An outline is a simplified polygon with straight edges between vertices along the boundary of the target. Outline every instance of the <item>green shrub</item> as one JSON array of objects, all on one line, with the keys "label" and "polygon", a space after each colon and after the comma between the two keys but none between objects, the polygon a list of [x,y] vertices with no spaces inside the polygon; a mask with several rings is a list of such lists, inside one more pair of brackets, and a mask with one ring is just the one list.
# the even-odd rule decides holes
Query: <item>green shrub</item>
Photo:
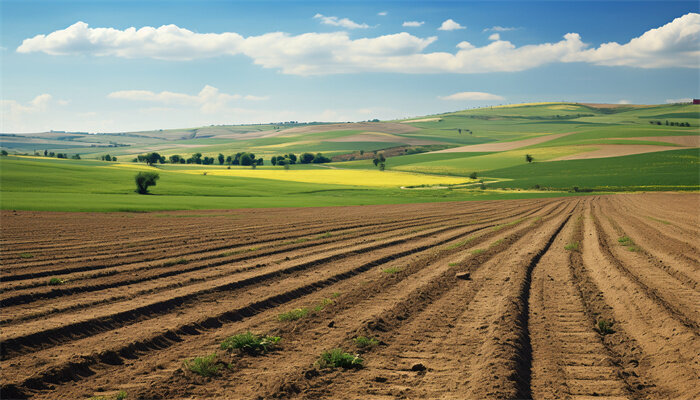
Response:
[{"label": "green shrub", "polygon": [[359,336],[354,339],[355,344],[360,348],[371,348],[379,344],[379,341],[375,338],[371,337]]},{"label": "green shrub", "polygon": [[248,331],[248,332],[232,336],[224,340],[221,345],[221,349],[226,350],[231,350],[236,349],[249,354],[254,355],[268,352],[270,349],[274,348],[281,339],[281,337],[256,335]]},{"label": "green shrub", "polygon": [[597,327],[599,332],[603,335],[611,334],[615,332],[612,329],[613,322],[602,319],[597,322]]},{"label": "green shrub", "polygon": [[347,353],[343,349],[338,348],[322,353],[317,362],[320,368],[347,368],[345,369],[354,368],[362,368],[363,360],[357,356]]},{"label": "green shrub", "polygon": [[20,258],[26,259],[33,258],[34,256],[33,254],[27,253],[21,253],[20,256]]},{"label": "green shrub", "polygon": [[333,303],[333,300],[329,299],[325,298],[327,299],[323,299],[320,304],[319,304],[314,307],[314,312],[318,312],[320,311],[328,305]]},{"label": "green shrub", "polygon": [[309,311],[307,308],[298,308],[285,313],[283,313],[278,315],[278,320],[283,322],[286,321],[292,321],[300,319],[308,315]]},{"label": "green shrub", "polygon": [[127,398],[127,392],[123,390],[121,390],[117,393],[116,398],[116,400],[123,400]]},{"label": "green shrub", "polygon": [[401,271],[402,269],[398,267],[391,267],[389,268],[383,269],[383,272],[387,274],[392,275],[397,273]]},{"label": "green shrub", "polygon": [[216,352],[204,357],[196,357],[191,360],[185,360],[183,363],[184,367],[195,373],[196,373],[204,377],[209,377],[218,375],[222,365],[218,362]]},{"label": "green shrub", "polygon": [[580,245],[580,243],[578,242],[572,242],[568,244],[564,247],[564,249],[570,251],[579,251]]},{"label": "green shrub", "polygon": [[53,286],[61,285],[65,283],[65,282],[63,279],[54,277],[49,280],[48,285]]}]

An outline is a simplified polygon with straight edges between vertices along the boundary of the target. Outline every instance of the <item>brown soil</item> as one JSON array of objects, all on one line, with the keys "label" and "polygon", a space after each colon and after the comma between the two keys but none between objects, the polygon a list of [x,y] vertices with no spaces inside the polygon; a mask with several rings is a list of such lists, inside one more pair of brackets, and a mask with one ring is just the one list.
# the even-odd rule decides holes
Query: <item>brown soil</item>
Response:
[{"label": "brown soil", "polygon": [[685,135],[681,136],[660,136],[646,137],[624,138],[611,138],[608,140],[640,140],[662,142],[670,143],[690,147],[700,147],[700,135]]},{"label": "brown soil", "polygon": [[[0,353],[1,398],[86,399],[100,394],[112,399],[122,389],[131,399],[290,398],[592,398],[699,398],[699,303],[698,194],[646,194],[514,201],[294,209],[99,214],[2,211],[1,329],[2,347]],[[250,330],[283,337],[278,349],[258,357],[219,349],[225,337]],[[323,351],[339,347],[366,360],[360,370],[321,370],[315,362]],[[217,377],[203,378],[183,367],[183,359],[215,353],[226,366]],[[303,306],[311,310],[307,317],[291,322],[278,322],[278,314]],[[352,339],[360,335],[378,338],[379,346],[360,350]],[[611,320],[613,333],[602,335],[596,327],[599,319]],[[617,240],[623,235],[632,239],[634,252]],[[66,279],[63,285],[47,286],[51,277]],[[564,250],[569,243],[579,243],[578,249]],[[324,298],[333,301],[314,310]]]},{"label": "brown soil", "polygon": [[420,130],[421,129],[406,124],[385,122],[359,122],[357,123],[345,123],[327,124],[311,125],[286,129],[276,133],[276,135],[281,135],[305,133],[310,133],[325,132],[347,130],[356,130],[387,133],[395,133],[399,134],[413,132]]},{"label": "brown soil", "polygon": [[546,142],[572,134],[577,132],[567,132],[569,133],[553,134],[549,134],[533,138],[509,142],[487,143],[482,144],[457,147],[433,152],[431,153],[442,153],[465,152],[492,152],[513,150],[528,146]]}]

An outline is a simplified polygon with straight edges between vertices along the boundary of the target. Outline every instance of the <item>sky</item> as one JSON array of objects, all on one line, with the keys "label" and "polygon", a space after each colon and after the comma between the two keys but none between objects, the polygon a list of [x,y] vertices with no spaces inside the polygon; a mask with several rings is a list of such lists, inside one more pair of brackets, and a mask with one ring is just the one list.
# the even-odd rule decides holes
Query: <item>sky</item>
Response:
[{"label": "sky", "polygon": [[352,121],[405,118],[483,106],[546,101],[648,104],[675,102],[700,97],[700,2],[663,1],[335,1],[70,1],[0,0],[0,133],[22,133],[55,130],[90,132],[117,132],[216,125],[292,121]]}]

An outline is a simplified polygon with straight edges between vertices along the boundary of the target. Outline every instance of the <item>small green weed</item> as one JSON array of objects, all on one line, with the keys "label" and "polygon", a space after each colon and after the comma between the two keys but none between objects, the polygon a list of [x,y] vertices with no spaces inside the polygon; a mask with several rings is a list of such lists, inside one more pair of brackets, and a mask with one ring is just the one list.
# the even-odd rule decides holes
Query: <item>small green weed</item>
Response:
[{"label": "small green weed", "polygon": [[504,239],[500,239],[492,243],[492,244],[488,247],[491,248],[495,247],[501,244],[502,242],[503,244]]},{"label": "small green weed", "polygon": [[354,339],[355,344],[360,348],[371,348],[379,344],[379,341],[375,338],[371,337],[359,336]]},{"label": "small green weed", "polygon": [[224,340],[221,345],[221,349],[226,350],[230,350],[237,349],[248,354],[255,355],[268,352],[272,348],[276,347],[281,338],[276,336],[266,336],[253,334],[249,330],[248,332],[232,336]]},{"label": "small green weed", "polygon": [[285,313],[283,313],[278,315],[278,320],[282,322],[289,321],[294,321],[302,318],[307,316],[310,311],[306,308],[298,308]]},{"label": "small green weed", "polygon": [[580,245],[580,243],[578,242],[572,242],[564,246],[565,250],[572,251],[579,251]]},{"label": "small green weed", "polygon": [[328,238],[332,237],[332,235],[331,233],[326,233],[319,235],[315,238],[318,239]]},{"label": "small green weed", "polygon": [[668,225],[673,225],[668,221],[664,220],[655,218],[650,216],[647,216],[648,219],[658,222]]},{"label": "small green weed", "polygon": [[463,240],[452,244],[448,246],[444,249],[449,250],[450,250],[463,246],[468,243],[474,240],[476,238],[474,237],[470,237],[468,238]]},{"label": "small green weed", "polygon": [[196,357],[191,360],[185,360],[183,363],[184,367],[195,373],[200,375],[204,377],[209,377],[218,375],[222,365],[218,362],[216,352],[209,355],[202,357]]},{"label": "small green weed", "polygon": [[338,292],[334,292],[331,297],[334,298],[336,298],[340,296],[340,293]]},{"label": "small green weed", "polygon": [[117,394],[115,398],[117,400],[122,400],[126,399],[128,395],[126,391],[122,390],[120,390]]},{"label": "small green weed", "polygon": [[162,267],[169,267],[171,266],[185,264],[189,263],[189,260],[188,260],[184,258],[178,258],[180,259],[165,261],[162,265]]},{"label": "small green weed", "polygon": [[450,267],[458,266],[460,264],[456,262],[452,262],[447,265]]},{"label": "small green weed", "polygon": [[22,253],[18,256],[20,256],[20,258],[25,259],[33,258],[34,256],[33,254],[29,253]]},{"label": "small green weed", "polygon": [[64,284],[66,282],[63,279],[54,277],[55,278],[51,278],[48,282],[48,285],[52,286],[56,286]]},{"label": "small green weed", "polygon": [[320,311],[328,305],[333,303],[334,301],[330,299],[326,298],[319,303],[321,304],[316,305],[313,310],[314,312],[318,312]]},{"label": "small green weed", "polygon": [[478,255],[483,253],[484,251],[484,249],[475,249],[471,251],[471,254],[474,255]]},{"label": "small green weed", "polygon": [[383,272],[387,274],[392,275],[402,271],[402,269],[398,267],[392,267],[384,269],[383,268]]},{"label": "small green weed", "polygon": [[322,353],[317,362],[320,368],[347,368],[345,369],[354,368],[362,368],[363,360],[358,356],[347,353],[342,349],[338,348]]},{"label": "small green weed", "polygon": [[618,239],[618,241],[621,245],[626,246],[629,251],[636,252],[641,251],[641,248],[637,245],[636,245],[632,239],[627,236],[623,236]]},{"label": "small green weed", "polygon": [[598,320],[597,325],[598,331],[603,335],[611,334],[615,332],[612,329],[613,322],[603,319],[600,320]]}]

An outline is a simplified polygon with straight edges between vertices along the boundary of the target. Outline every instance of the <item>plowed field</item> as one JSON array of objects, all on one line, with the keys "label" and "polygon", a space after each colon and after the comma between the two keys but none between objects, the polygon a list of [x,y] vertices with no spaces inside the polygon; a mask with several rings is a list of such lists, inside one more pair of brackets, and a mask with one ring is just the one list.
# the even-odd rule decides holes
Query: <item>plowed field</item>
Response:
[{"label": "plowed field", "polygon": [[[625,399],[700,398],[700,196],[696,194],[643,194],[529,200],[323,208],[108,214],[3,211],[0,263],[1,398],[63,399],[114,398],[121,389],[132,399],[368,398],[376,399],[591,398]],[[221,350],[223,339],[245,331],[282,337],[278,347],[258,356]],[[322,352],[339,347],[364,359],[362,369],[322,369],[316,362]],[[182,360],[217,353],[219,375],[205,379],[184,367]],[[279,314],[301,308],[309,312],[295,321],[280,321]],[[354,340],[358,336],[376,338],[378,345],[360,349]]]}]

